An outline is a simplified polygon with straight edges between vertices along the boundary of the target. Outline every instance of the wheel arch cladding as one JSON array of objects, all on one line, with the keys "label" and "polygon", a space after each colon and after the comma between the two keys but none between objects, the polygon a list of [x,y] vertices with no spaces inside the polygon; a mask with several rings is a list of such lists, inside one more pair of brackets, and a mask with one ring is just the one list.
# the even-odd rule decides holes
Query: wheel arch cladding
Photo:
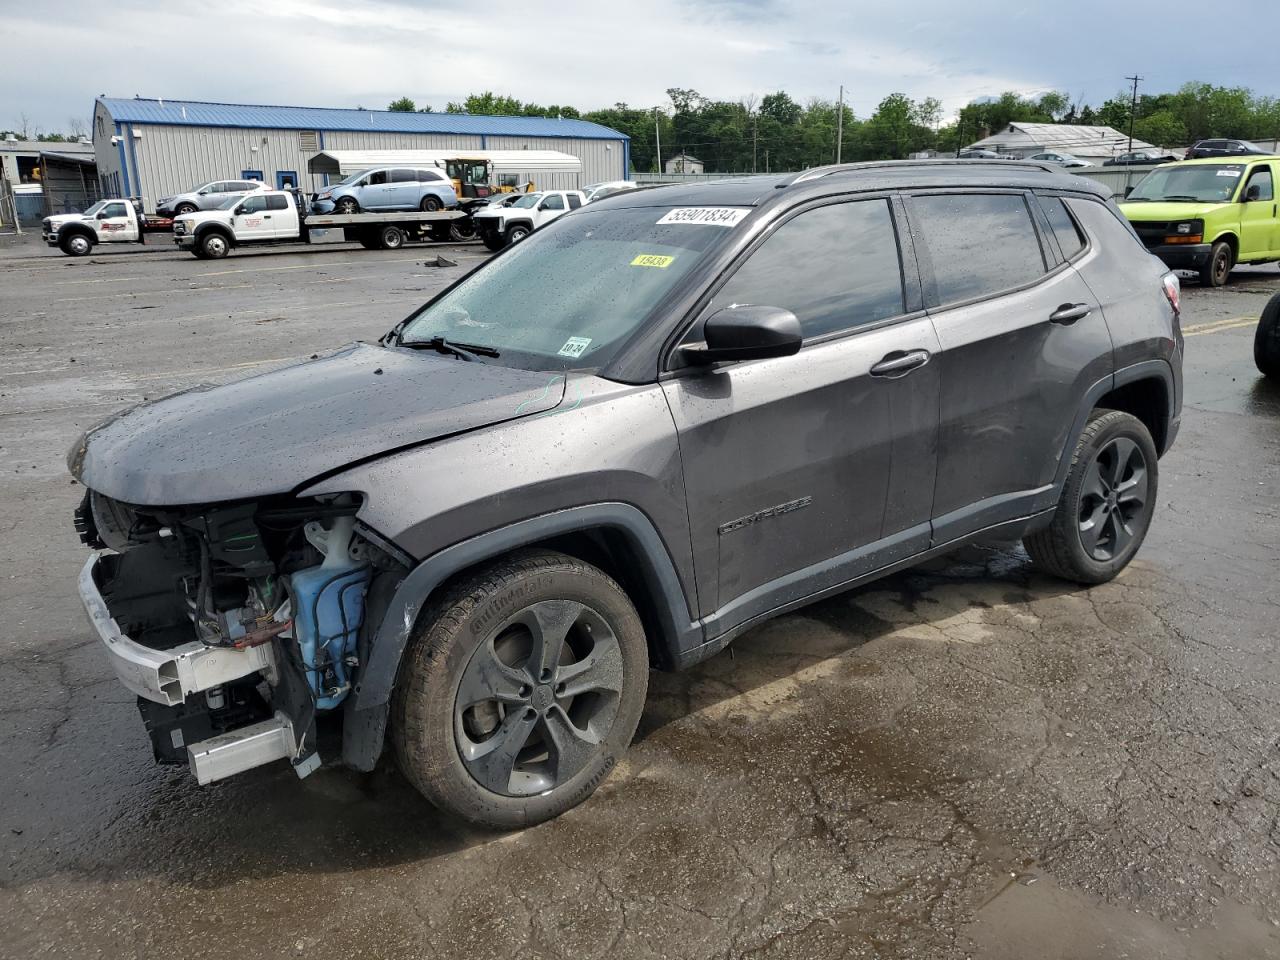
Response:
[{"label": "wheel arch cladding", "polygon": [[1097,400],[1095,407],[1126,412],[1140,420],[1147,428],[1153,439],[1158,453],[1162,455],[1166,451],[1170,403],[1170,391],[1165,381],[1157,376],[1146,376],[1139,379],[1120,384]]},{"label": "wheel arch cladding", "polygon": [[514,550],[538,547],[558,550],[597,565],[620,583],[641,615],[653,661],[668,667],[678,663],[681,653],[698,646],[702,640],[701,627],[695,622],[668,550],[649,518],[636,507],[622,503],[606,503],[573,508],[525,520],[453,545],[422,561],[401,581],[383,612],[362,674],[345,708],[343,758],[348,765],[360,770],[372,770],[382,750],[390,699],[405,649],[432,597],[454,578]]}]

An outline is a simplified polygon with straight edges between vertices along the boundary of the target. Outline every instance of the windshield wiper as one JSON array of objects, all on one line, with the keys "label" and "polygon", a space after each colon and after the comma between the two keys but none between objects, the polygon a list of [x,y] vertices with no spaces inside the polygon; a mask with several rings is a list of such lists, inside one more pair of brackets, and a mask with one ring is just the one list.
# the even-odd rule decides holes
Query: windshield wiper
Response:
[{"label": "windshield wiper", "polygon": [[500,355],[498,350],[488,346],[458,343],[448,340],[443,336],[438,335],[425,340],[398,340],[395,345],[412,349],[421,349],[434,350],[441,353],[454,356],[469,361],[481,356],[495,358]]},{"label": "windshield wiper", "polygon": [[1214,202],[1212,201],[1203,201],[1200,197],[1185,195],[1172,195],[1160,198],[1163,201],[1192,202]]}]

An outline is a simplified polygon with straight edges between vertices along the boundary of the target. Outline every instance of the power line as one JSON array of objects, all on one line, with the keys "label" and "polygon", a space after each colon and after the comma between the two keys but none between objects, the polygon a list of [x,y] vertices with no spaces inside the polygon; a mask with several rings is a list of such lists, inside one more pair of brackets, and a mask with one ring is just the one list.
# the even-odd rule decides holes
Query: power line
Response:
[{"label": "power line", "polygon": [[1131,110],[1129,121],[1128,146],[1128,152],[1132,152],[1133,133],[1137,107],[1138,97],[1138,84],[1143,78],[1135,73],[1133,77],[1127,77],[1124,79],[1132,81],[1133,87]]}]

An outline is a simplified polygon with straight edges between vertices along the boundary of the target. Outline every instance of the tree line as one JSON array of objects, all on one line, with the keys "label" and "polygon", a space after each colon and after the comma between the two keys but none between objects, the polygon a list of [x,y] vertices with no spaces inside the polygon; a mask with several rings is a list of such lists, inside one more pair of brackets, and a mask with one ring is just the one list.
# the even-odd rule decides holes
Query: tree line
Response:
[{"label": "tree line", "polygon": [[[681,152],[699,158],[708,172],[754,172],[798,170],[835,161],[837,129],[841,128],[840,156],[844,161],[901,159],[922,151],[952,152],[1014,122],[1105,125],[1127,133],[1132,115],[1134,138],[1169,149],[1213,137],[1280,139],[1280,99],[1255,94],[1252,90],[1191,81],[1172,93],[1141,94],[1134,112],[1130,94],[1118,93],[1095,108],[1056,91],[1029,98],[1012,91],[965,106],[945,125],[940,100],[930,97],[918,101],[898,92],[886,96],[868,117],[858,117],[849,105],[814,97],[801,104],[783,91],[731,101],[710,99],[688,88],[668,88],[666,104],[644,108],[620,102],[602,110],[582,111],[568,105],[544,105],[486,91],[446,105],[446,113],[578,118],[610,127],[630,136],[633,169],[646,172],[657,170],[656,140],[661,140],[664,161]],[[389,104],[389,110],[432,112],[405,96]]]}]

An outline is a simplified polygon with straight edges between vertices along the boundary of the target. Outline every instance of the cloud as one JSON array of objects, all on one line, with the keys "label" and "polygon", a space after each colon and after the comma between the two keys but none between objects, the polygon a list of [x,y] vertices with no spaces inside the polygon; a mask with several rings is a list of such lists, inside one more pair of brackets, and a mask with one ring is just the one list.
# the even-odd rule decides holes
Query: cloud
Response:
[{"label": "cloud", "polygon": [[[1071,5],[1024,5],[1015,19],[1003,0],[917,0],[909,5],[866,0],[704,0],[700,3],[652,0],[643,8],[563,0],[544,18],[518,0],[490,0],[483,9],[431,0],[226,0],[215,7],[181,2],[54,0],[49,5],[9,5],[0,78],[0,128],[15,126],[23,113],[47,130],[62,130],[71,116],[87,120],[96,94],[255,103],[381,107],[401,95],[442,110],[447,102],[487,88],[527,100],[592,109],[623,101],[639,106],[665,105],[667,87],[690,87],[711,98],[732,99],[784,89],[801,103],[815,96],[833,100],[841,84],[856,113],[865,116],[889,93],[938,97],[949,114],[976,96],[1057,88],[1096,104],[1118,92],[1134,69],[1148,77],[1147,90],[1170,90],[1191,79],[1254,87],[1259,93],[1278,94],[1268,32],[1244,33],[1184,65],[1168,56],[1167,35],[1140,9],[1097,0],[1079,0]],[[1188,0],[1165,0],[1161,23],[1189,22],[1202,17],[1203,7]],[[48,70],[61,52],[94,59],[95,70]]]}]

